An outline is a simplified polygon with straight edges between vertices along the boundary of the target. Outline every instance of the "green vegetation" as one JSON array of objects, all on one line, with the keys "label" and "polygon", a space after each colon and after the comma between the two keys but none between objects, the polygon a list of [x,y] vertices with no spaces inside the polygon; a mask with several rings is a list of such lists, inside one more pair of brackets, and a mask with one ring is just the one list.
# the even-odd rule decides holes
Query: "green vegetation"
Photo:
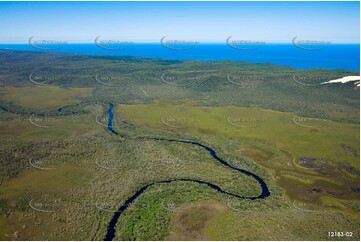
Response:
[{"label": "green vegetation", "polygon": [[131,123],[176,133],[186,133],[193,137],[200,137],[208,143],[217,143],[218,149],[228,154],[227,159],[238,166],[245,167],[244,160],[248,158],[254,163],[272,170],[275,174],[275,178],[280,186],[285,188],[291,197],[304,200],[311,200],[310,196],[306,194],[310,190],[317,188],[323,190],[312,196],[312,198],[333,193],[342,193],[341,197],[358,198],[359,194],[357,190],[359,180],[358,176],[359,172],[359,125],[336,123],[329,120],[297,118],[295,123],[293,114],[260,109],[231,107],[203,107],[189,101],[182,104],[174,105],[168,102],[158,102],[148,105],[118,105],[118,115]]},{"label": "green vegetation", "polygon": [[[0,74],[1,78],[0,107],[4,108],[0,114],[0,240],[102,240],[115,211],[130,197],[145,185],[171,179],[184,178],[203,180],[215,184],[228,192],[244,196],[258,196],[261,191],[259,184],[252,178],[228,168],[212,158],[206,150],[190,144],[148,139],[144,137],[195,141],[214,149],[218,156],[235,166],[256,174],[265,181],[271,193],[266,199],[254,200],[239,199],[218,192],[208,186],[189,181],[180,181],[150,186],[130,205],[117,222],[115,240],[359,240],[359,181],[360,177],[359,122],[359,91],[352,83],[310,86],[298,84],[293,79],[299,75],[312,76],[303,82],[316,84],[322,75],[322,81],[345,75],[358,75],[353,71],[300,70],[268,64],[255,64],[239,62],[214,62],[172,61],[131,57],[111,57],[5,51],[0,52]],[[119,135],[107,131],[109,103],[115,103],[113,128]],[[328,231],[352,232],[352,237],[328,237]]]},{"label": "green vegetation", "polygon": [[59,108],[58,104],[66,105],[75,104],[77,99],[79,99],[83,97],[90,96],[92,90],[89,88],[70,88],[66,89],[55,86],[46,85],[48,86],[22,87],[6,87],[2,88],[0,93],[2,102],[7,101],[5,102],[14,103],[26,107],[34,108],[39,109],[50,109]]},{"label": "green vegetation", "polygon": [[[359,72],[342,70],[329,71],[317,69],[303,71],[288,67],[269,64],[255,64],[243,62],[217,61],[208,62],[186,61],[176,61],[130,57],[91,56],[67,54],[56,54],[36,52],[26,52],[6,50],[0,50],[0,69],[1,83],[6,86],[35,86],[34,82],[44,85],[54,85],[65,88],[93,88],[92,96],[83,95],[80,99],[84,102],[123,103],[131,104],[142,103],[150,103],[156,100],[163,99],[175,101],[184,99],[201,100],[203,106],[225,106],[230,105],[237,106],[256,107],[296,113],[300,116],[331,119],[337,121],[359,123],[359,91],[355,90],[353,83],[306,86],[298,83],[317,84],[343,76],[354,75],[359,75]],[[1,105],[16,110],[8,100],[4,100]],[[59,100],[59,107],[68,104]],[[40,102],[34,99],[35,104]]]}]

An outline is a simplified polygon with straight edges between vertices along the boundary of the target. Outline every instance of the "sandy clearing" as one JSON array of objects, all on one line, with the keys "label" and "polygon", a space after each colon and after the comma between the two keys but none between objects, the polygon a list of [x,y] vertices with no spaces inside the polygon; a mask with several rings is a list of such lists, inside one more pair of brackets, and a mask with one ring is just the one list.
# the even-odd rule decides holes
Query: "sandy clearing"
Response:
[{"label": "sandy clearing", "polygon": [[360,76],[348,76],[341,78],[321,83],[321,84],[338,83],[346,83],[351,81],[355,81],[356,82],[355,85],[360,86]]}]

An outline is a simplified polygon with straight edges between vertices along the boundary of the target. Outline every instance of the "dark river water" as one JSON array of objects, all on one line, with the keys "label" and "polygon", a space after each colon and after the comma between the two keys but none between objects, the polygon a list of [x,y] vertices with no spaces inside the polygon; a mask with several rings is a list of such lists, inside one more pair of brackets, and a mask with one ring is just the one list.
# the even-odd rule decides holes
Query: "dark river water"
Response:
[{"label": "dark river water", "polygon": [[[238,168],[232,165],[226,161],[217,156],[216,152],[211,148],[204,145],[200,143],[193,141],[180,140],[151,137],[139,137],[138,139],[144,140],[144,139],[161,141],[168,142],[174,142],[188,144],[197,146],[206,150],[212,157],[223,165],[231,169],[251,177],[257,181],[260,186],[262,190],[261,194],[257,196],[251,197],[245,197],[225,191],[217,185],[201,180],[184,178],[161,181],[148,184],[142,187],[134,194],[125,201],[118,209],[114,214],[108,226],[107,232],[104,238],[105,241],[111,241],[115,237],[116,229],[116,225],[121,214],[128,208],[130,204],[140,196],[149,187],[158,184],[163,184],[170,183],[178,181],[182,181],[197,182],[195,183],[206,185],[220,193],[232,196],[241,199],[247,199],[252,200],[259,199],[263,199],[270,196],[270,192],[266,184],[263,179],[256,175],[246,170]],[[112,122],[114,117],[113,112],[114,105],[111,103],[108,112],[109,117],[108,126],[108,131],[114,134],[119,134],[113,130]]]}]

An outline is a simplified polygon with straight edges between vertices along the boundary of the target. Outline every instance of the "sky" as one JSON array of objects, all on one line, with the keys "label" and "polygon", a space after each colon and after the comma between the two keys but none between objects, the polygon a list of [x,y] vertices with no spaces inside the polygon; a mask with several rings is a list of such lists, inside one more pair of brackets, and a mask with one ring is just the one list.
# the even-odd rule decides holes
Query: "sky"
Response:
[{"label": "sky", "polygon": [[223,42],[231,35],[232,39],[247,40],[252,40],[281,43],[289,42],[296,36],[301,39],[328,41],[335,43],[359,43],[360,29],[360,23],[359,2],[0,2],[0,43],[27,43],[29,38],[33,36],[37,39],[56,40],[62,40],[70,43],[85,42],[93,43],[95,38],[100,35],[102,39],[142,42],[159,42],[163,36],[175,40],[189,40],[203,42]]}]

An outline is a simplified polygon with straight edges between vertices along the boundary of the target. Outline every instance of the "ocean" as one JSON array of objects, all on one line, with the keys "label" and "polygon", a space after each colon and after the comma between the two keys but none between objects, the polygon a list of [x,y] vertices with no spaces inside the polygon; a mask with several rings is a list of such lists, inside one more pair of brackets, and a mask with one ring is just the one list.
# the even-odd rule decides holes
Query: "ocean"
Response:
[{"label": "ocean", "polygon": [[61,48],[52,50],[41,50],[29,44],[0,44],[0,49],[25,50],[34,51],[57,52],[92,55],[129,56],[136,56],[150,58],[160,58],[174,60],[220,61],[226,60],[237,61],[244,61],[256,63],[269,63],[293,67],[299,69],[315,69],[313,68],[333,69],[360,70],[360,44],[331,44],[322,49],[314,50],[306,50],[295,46],[291,44],[266,44],[256,49],[248,50],[243,50],[232,48],[226,44],[200,44],[191,49],[183,50],[177,50],[164,47],[160,44],[153,43],[151,44],[130,44],[128,48],[120,50],[112,50],[101,48],[94,44],[64,44]]}]

